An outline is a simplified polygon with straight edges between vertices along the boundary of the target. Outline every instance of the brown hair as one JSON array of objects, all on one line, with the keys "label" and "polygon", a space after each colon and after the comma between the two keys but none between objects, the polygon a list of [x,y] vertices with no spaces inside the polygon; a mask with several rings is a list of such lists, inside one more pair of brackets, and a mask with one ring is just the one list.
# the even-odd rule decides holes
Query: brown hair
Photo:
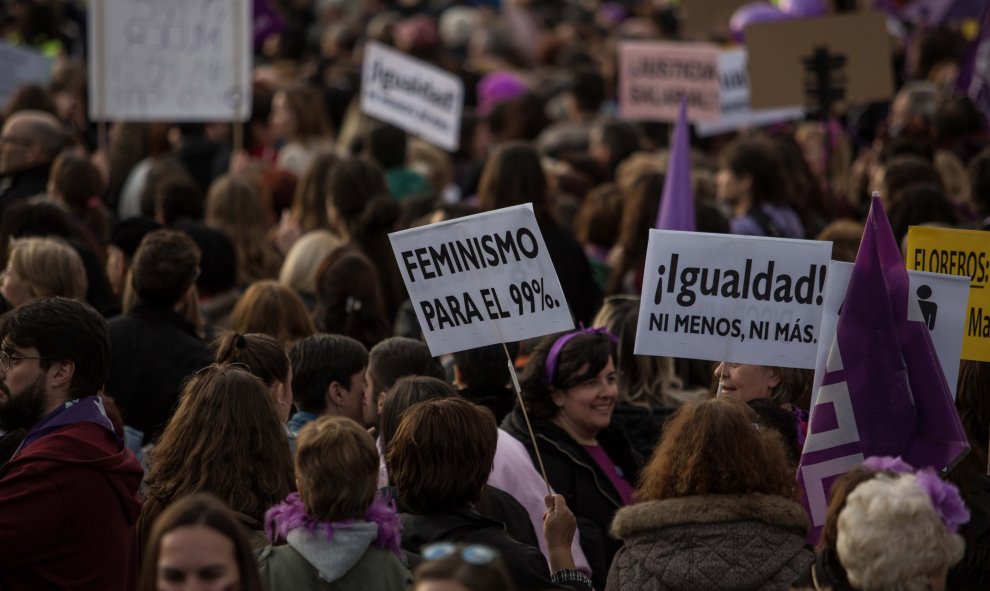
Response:
[{"label": "brown hair", "polygon": [[607,288],[607,294],[616,294],[626,291],[623,283],[628,272],[644,264],[650,229],[656,219],[665,177],[661,172],[649,172],[636,179],[625,194],[625,203],[623,207],[621,224],[619,229],[617,244],[622,248],[622,255],[618,265],[612,271]]},{"label": "brown hair", "polygon": [[381,423],[380,436],[383,449],[387,447],[397,429],[406,410],[415,404],[429,400],[451,397],[457,395],[457,391],[452,384],[437,378],[425,376],[407,376],[398,380],[389,390],[385,400],[381,415]]},{"label": "brown hair", "polygon": [[78,300],[85,298],[87,289],[87,278],[82,260],[77,252],[64,240],[57,238],[28,237],[12,240],[8,252],[8,265],[28,286],[31,294],[35,298],[60,296]]},{"label": "brown hair", "polygon": [[105,258],[106,245],[110,239],[112,220],[112,214],[106,207],[101,198],[105,188],[103,177],[97,168],[89,159],[70,152],[64,152],[56,158],[52,166],[49,177],[55,193],[62,199],[70,211],[85,231],[96,249]]},{"label": "brown hair", "polygon": [[548,190],[546,178],[538,151],[527,143],[516,142],[504,145],[490,158],[484,168],[478,187],[479,209],[486,211],[532,202],[537,220],[542,223],[549,218],[547,198]]},{"label": "brown hair", "polygon": [[266,280],[253,283],[240,298],[232,311],[230,319],[230,328],[241,333],[260,333],[267,334],[279,340],[288,347],[296,341],[308,337],[316,332],[312,319],[302,300],[295,292],[273,280]]},{"label": "brown hair", "polygon": [[236,366],[212,365],[194,375],[185,386],[177,408],[148,456],[150,467],[146,479],[148,497],[165,506],[192,492],[208,492],[217,496],[235,510],[262,522],[266,509],[283,500],[293,487],[293,474],[287,439],[268,391],[259,378]]},{"label": "brown hair", "polygon": [[224,536],[232,542],[239,573],[239,590],[244,591],[263,591],[263,587],[257,566],[255,555],[243,527],[238,519],[224,503],[210,494],[193,494],[176,501],[157,518],[151,531],[138,585],[140,591],[157,591],[158,563],[162,540],[168,533],[179,528],[189,526],[204,526]]},{"label": "brown hair", "polygon": [[190,237],[183,233],[170,230],[157,230],[145,235],[134,256],[131,267],[131,284],[137,297],[142,303],[155,306],[172,308],[193,284],[199,272],[200,256],[200,249]]},{"label": "brown hair", "polygon": [[272,336],[258,333],[242,334],[227,330],[215,343],[216,353],[215,362],[219,364],[227,364],[238,363],[242,364],[254,375],[260,378],[269,388],[276,382],[288,383],[290,364],[284,345]]},{"label": "brown hair", "polygon": [[659,500],[697,495],[762,493],[792,498],[795,485],[792,473],[788,465],[783,442],[775,431],[760,430],[754,425],[755,413],[742,402],[723,397],[683,404],[665,426],[658,446],[643,471],[636,495],[639,500]]},{"label": "brown hair", "polygon": [[290,85],[280,90],[285,98],[285,104],[293,119],[294,129],[293,137],[286,139],[304,141],[312,139],[330,138],[332,134],[331,126],[326,111],[326,106],[319,91],[312,87],[300,83]]},{"label": "brown hair", "polygon": [[355,248],[343,247],[331,252],[320,265],[317,275],[317,304],[315,314],[317,324],[321,330],[351,337],[370,348],[390,336],[391,332],[388,320],[385,315],[381,282],[377,272],[371,261]]},{"label": "brown hair", "polygon": [[559,352],[554,373],[551,380],[547,380],[546,369],[548,353],[556,341],[568,333],[562,333],[544,338],[533,351],[529,358],[520,378],[521,394],[531,418],[541,419],[552,418],[560,411],[552,400],[551,393],[554,389],[565,390],[582,383],[596,376],[607,365],[610,358],[615,360],[615,346],[606,334],[594,332],[587,332],[571,338]]},{"label": "brown hair", "polygon": [[608,248],[615,245],[623,217],[623,209],[624,199],[622,193],[616,185],[610,183],[598,187],[589,192],[581,204],[579,208],[573,223],[575,238],[583,245],[591,244],[599,247]]},{"label": "brown hair", "polygon": [[[829,492],[829,499],[822,536],[818,544],[818,548],[835,550],[837,546],[838,534],[838,517],[845,506],[848,495],[860,484],[875,477],[879,473],[861,465],[847,472],[833,482]],[[888,474],[892,472],[883,472]]]},{"label": "brown hair", "polygon": [[326,202],[329,191],[329,180],[333,170],[340,161],[339,157],[331,152],[324,151],[317,154],[307,167],[295,191],[291,211],[291,218],[301,229],[304,233],[319,229],[328,229],[330,225],[327,215]]},{"label": "brown hair", "polygon": [[477,502],[492,469],[498,435],[494,416],[490,410],[458,397],[453,397],[422,402],[407,409],[386,451],[386,463],[400,503],[416,513],[444,513],[460,509]]},{"label": "brown hair", "polygon": [[206,221],[207,225],[223,232],[231,241],[237,257],[237,281],[239,286],[246,286],[257,280],[277,277],[281,263],[280,257],[267,239],[262,206],[259,192],[253,184],[242,178],[225,175],[214,181],[209,190],[206,205]]},{"label": "brown hair", "polygon": [[324,416],[304,426],[298,436],[295,463],[295,472],[301,497],[308,513],[320,522],[331,522],[362,517],[373,499],[376,490],[379,465],[379,456],[374,442],[370,434],[353,420],[343,417]]}]

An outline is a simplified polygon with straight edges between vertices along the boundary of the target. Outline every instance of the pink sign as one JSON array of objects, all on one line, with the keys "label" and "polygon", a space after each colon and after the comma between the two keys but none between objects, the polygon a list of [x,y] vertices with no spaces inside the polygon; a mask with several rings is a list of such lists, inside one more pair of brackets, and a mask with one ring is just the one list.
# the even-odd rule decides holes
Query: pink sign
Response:
[{"label": "pink sign", "polygon": [[717,46],[700,43],[635,42],[622,42],[619,47],[619,100],[620,116],[626,119],[660,121],[676,121],[681,96],[687,99],[689,120],[693,122],[718,120],[721,115],[719,68],[719,50]]}]

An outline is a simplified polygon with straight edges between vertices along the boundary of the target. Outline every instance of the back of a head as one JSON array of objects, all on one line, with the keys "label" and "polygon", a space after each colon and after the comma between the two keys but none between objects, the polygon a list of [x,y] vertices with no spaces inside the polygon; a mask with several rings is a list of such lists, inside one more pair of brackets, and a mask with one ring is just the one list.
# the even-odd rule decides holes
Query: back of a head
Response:
[{"label": "back of a head", "polygon": [[318,334],[302,339],[290,350],[290,359],[293,371],[292,387],[295,403],[300,410],[316,414],[322,413],[326,404],[326,393],[329,385],[336,381],[345,389],[351,388],[352,376],[366,368],[368,364],[368,351],[360,342],[346,336],[331,334]]},{"label": "back of a head", "polygon": [[469,546],[457,545],[446,542],[442,542],[425,547],[421,552],[425,560],[416,569],[413,577],[414,589],[420,589],[420,585],[430,582],[453,582],[470,591],[514,591],[515,587],[503,560],[497,551],[489,547],[474,545]]},{"label": "back of a head", "polygon": [[674,498],[697,495],[762,493],[790,498],[794,487],[793,476],[787,462],[784,446],[778,433],[759,429],[754,425],[755,413],[740,401],[723,397],[684,404],[665,425],[660,441],[644,470],[636,495],[641,500]]},{"label": "back of a head", "polygon": [[184,174],[170,174],[157,182],[151,189],[155,212],[156,216],[167,226],[171,226],[181,219],[202,220],[204,216],[204,201],[202,190],[192,178]]},{"label": "back of a head", "polygon": [[922,478],[939,479],[934,473],[908,474],[892,476],[880,475],[859,485],[849,495],[838,519],[837,554],[853,587],[865,591],[878,591],[890,589],[926,590],[931,588],[932,581],[940,576],[944,582],[945,571],[962,558],[964,547],[963,538],[949,530],[933,504],[928,490],[933,486],[952,486],[947,484],[922,483]]},{"label": "back of a head", "polygon": [[884,167],[884,188],[886,192],[884,196],[885,202],[891,204],[896,204],[905,190],[915,185],[930,185],[943,190],[943,184],[940,176],[932,163],[916,156],[898,156],[890,160]]},{"label": "back of a head", "polygon": [[381,415],[381,430],[380,435],[382,447],[386,448],[398,428],[403,414],[407,409],[416,404],[425,401],[456,396],[458,391],[449,383],[436,378],[420,376],[408,376],[398,380],[389,390]]},{"label": "back of a head", "polygon": [[9,117],[4,123],[4,130],[12,129],[15,125],[20,129],[19,134],[23,134],[34,145],[40,148],[40,163],[51,163],[66,146],[67,137],[62,128],[61,122],[51,113],[32,109],[18,111]]},{"label": "back of a head", "polygon": [[402,167],[406,164],[407,136],[402,129],[386,123],[381,123],[372,127],[368,134],[368,155],[385,170]]},{"label": "back of a head", "polygon": [[317,302],[316,321],[321,330],[349,336],[358,340],[368,347],[372,347],[389,336],[390,332],[384,309],[382,286],[377,272],[370,260],[355,249],[339,249],[325,258],[317,273]]},{"label": "back of a head", "polygon": [[268,335],[256,333],[242,334],[230,331],[221,336],[215,344],[216,351],[215,362],[219,364],[242,364],[254,375],[261,379],[265,385],[270,387],[276,382],[286,383],[289,379],[290,371],[290,365],[284,346],[276,339]]},{"label": "back of a head", "polygon": [[76,237],[77,233],[74,225],[65,209],[54,202],[48,201],[33,202],[28,200],[20,200],[12,203],[4,208],[0,225],[0,251],[3,255],[0,260],[6,260],[6,252],[11,238],[30,236],[56,236],[68,239]]},{"label": "back of a head", "polygon": [[134,256],[131,269],[132,277],[132,285],[141,303],[154,307],[173,308],[193,284],[199,272],[200,249],[185,233],[169,230],[157,230],[146,235]]},{"label": "back of a head", "polygon": [[592,68],[579,68],[572,75],[566,86],[566,90],[574,99],[576,107],[585,115],[593,115],[598,112],[606,98],[607,91],[605,81],[599,73]]},{"label": "back of a head", "polygon": [[138,583],[138,591],[155,591],[159,589],[158,582],[159,577],[158,566],[164,539],[168,534],[180,528],[202,526],[214,531],[230,541],[238,570],[239,588],[243,591],[260,591],[264,589],[261,582],[254,553],[245,530],[238,517],[220,500],[210,494],[203,493],[189,495],[177,500],[162,512],[154,522],[145,552],[145,558]]},{"label": "back of a head", "polygon": [[110,347],[108,327],[105,319],[91,307],[84,303],[66,298],[43,298],[19,307],[9,314],[4,329],[5,340],[10,344],[24,348],[35,347],[41,356],[56,360],[72,360],[75,366],[69,393],[73,399],[96,394],[103,386],[109,371],[110,361]]},{"label": "back of a head", "polygon": [[368,202],[376,196],[387,195],[388,191],[382,169],[378,165],[359,158],[351,158],[338,164],[331,174],[329,182],[329,200],[346,225],[350,226],[360,218]]},{"label": "back of a head", "polygon": [[263,227],[264,214],[259,192],[256,186],[244,178],[236,176],[224,175],[215,180],[211,185],[206,201],[206,223],[211,226],[223,230],[232,235],[242,235],[248,228]]},{"label": "back of a head", "polygon": [[279,282],[301,293],[316,294],[317,288],[318,271],[322,262],[335,250],[341,246],[341,241],[336,235],[325,229],[308,231],[293,244],[286,256],[279,273]]},{"label": "back of a head", "polygon": [[102,195],[104,188],[104,182],[100,171],[89,159],[71,152],[65,152],[56,158],[51,173],[50,179],[54,186],[55,191],[65,202],[69,207],[75,210],[82,210],[90,206],[92,199],[98,199]]},{"label": "back of a head", "polygon": [[208,492],[219,497],[233,509],[261,521],[267,509],[282,500],[292,489],[292,463],[284,429],[268,389],[258,377],[235,365],[212,365],[194,374],[185,385],[176,410],[149,455],[151,467],[147,475],[148,495],[165,504],[192,492]]},{"label": "back of a head", "polygon": [[309,313],[299,295],[292,290],[273,280],[263,280],[251,284],[238,301],[230,315],[230,328],[241,333],[261,333],[270,335],[287,345],[316,333]]},{"label": "back of a head", "polygon": [[417,513],[447,513],[464,508],[477,501],[491,471],[498,437],[496,424],[492,412],[457,396],[423,402],[407,409],[386,451],[386,459],[390,477],[395,486],[400,504]]},{"label": "back of a head", "polygon": [[486,163],[478,188],[479,205],[481,210],[486,211],[532,202],[538,219],[546,213],[547,181],[538,152],[528,143],[510,143],[498,150]]},{"label": "back of a head", "polygon": [[403,376],[424,376],[445,379],[445,374],[441,365],[432,355],[427,345],[421,341],[405,337],[391,337],[375,345],[369,352],[369,377],[373,383],[376,393],[390,389]]},{"label": "back of a head", "polygon": [[298,435],[295,470],[300,495],[308,513],[319,522],[331,522],[362,518],[373,500],[377,484],[379,457],[374,441],[369,433],[353,420],[342,417],[324,416],[306,425]]},{"label": "back of a head", "polygon": [[831,241],[833,245],[832,260],[842,261],[851,263],[855,260],[864,231],[863,224],[853,220],[841,219],[832,222],[819,233],[815,240],[824,241]]},{"label": "back of a head", "polygon": [[752,177],[751,193],[755,203],[765,202],[776,203],[783,200],[782,192],[784,184],[784,178],[781,172],[781,159],[773,142],[766,137],[758,135],[737,139],[723,150],[721,157],[725,165],[739,178]]},{"label": "back of a head", "polygon": [[[505,353],[501,344],[497,344],[460,351],[453,354],[454,364],[458,371],[460,387],[475,388],[482,390],[503,388],[509,384],[511,379],[506,362]],[[507,344],[510,356],[514,359],[519,349],[518,343]]]},{"label": "back of a head", "polygon": [[86,297],[87,285],[86,271],[82,259],[75,249],[62,239],[53,238],[29,237],[12,240],[9,247],[8,267],[13,270],[29,290],[32,298],[60,296],[80,300]]},{"label": "back of a head", "polygon": [[928,184],[913,184],[900,191],[896,200],[889,208],[887,212],[895,239],[899,245],[911,226],[933,223],[944,224],[951,227],[959,222],[956,211],[940,187]]}]

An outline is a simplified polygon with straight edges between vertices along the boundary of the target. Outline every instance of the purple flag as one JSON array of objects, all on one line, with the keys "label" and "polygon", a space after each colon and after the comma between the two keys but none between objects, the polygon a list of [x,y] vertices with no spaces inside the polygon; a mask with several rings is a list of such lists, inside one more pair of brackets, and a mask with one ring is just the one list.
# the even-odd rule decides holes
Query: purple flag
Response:
[{"label": "purple flag", "polygon": [[978,36],[971,43],[961,63],[956,88],[957,92],[968,94],[978,109],[990,120],[990,2],[984,6],[980,22],[980,30]]},{"label": "purple flag", "polygon": [[254,47],[257,50],[261,48],[268,37],[281,33],[285,28],[284,18],[269,4],[268,0],[254,0],[253,7]]},{"label": "purple flag", "polygon": [[691,150],[686,100],[682,97],[673,136],[660,206],[655,228],[665,230],[696,231],[694,198],[692,185],[690,151]]},{"label": "purple flag", "polygon": [[825,373],[812,409],[807,436],[798,471],[798,480],[813,527],[810,541],[817,541],[825,519],[829,490],[834,479],[862,462],[866,456],[900,456],[916,468],[931,466],[940,471],[954,464],[969,447],[916,297],[910,292],[907,272],[879,197],[875,194],[827,360]]}]

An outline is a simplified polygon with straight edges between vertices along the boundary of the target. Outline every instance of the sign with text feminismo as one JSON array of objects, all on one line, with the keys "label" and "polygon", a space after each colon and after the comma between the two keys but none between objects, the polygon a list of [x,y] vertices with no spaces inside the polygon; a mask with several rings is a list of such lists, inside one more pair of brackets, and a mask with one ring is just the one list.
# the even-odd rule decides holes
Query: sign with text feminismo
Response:
[{"label": "sign with text feminismo", "polygon": [[366,114],[392,124],[439,147],[452,152],[458,149],[460,137],[460,123],[463,107],[464,94],[463,83],[456,75],[378,43],[369,43],[366,47],[362,70],[361,111]]},{"label": "sign with text feminismo", "polygon": [[831,252],[831,242],[650,230],[635,350],[635,354],[678,357],[782,367],[815,368],[826,276]]},{"label": "sign with text feminismo", "polygon": [[525,204],[389,234],[394,254],[427,343],[435,356],[504,342],[517,341],[572,329],[573,323],[563,292],[530,204]]},{"label": "sign with text feminismo", "polygon": [[93,0],[89,4],[89,94],[90,116],[96,120],[139,121],[245,121],[251,116],[251,4],[245,0]]}]

